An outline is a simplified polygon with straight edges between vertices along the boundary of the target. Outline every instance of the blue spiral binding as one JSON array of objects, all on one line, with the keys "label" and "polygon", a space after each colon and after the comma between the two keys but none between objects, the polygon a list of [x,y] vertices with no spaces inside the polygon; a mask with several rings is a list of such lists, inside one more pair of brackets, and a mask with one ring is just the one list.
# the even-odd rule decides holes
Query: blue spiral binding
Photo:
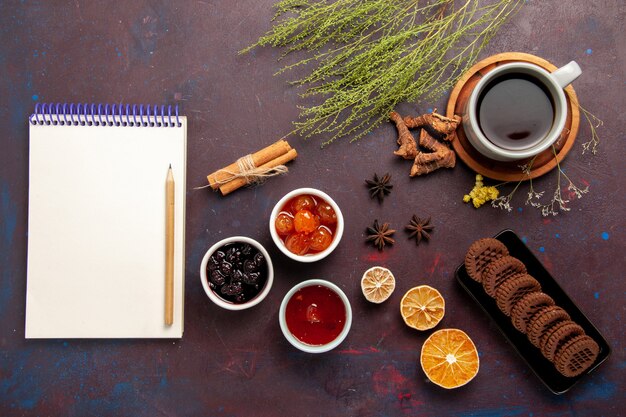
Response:
[{"label": "blue spiral binding", "polygon": [[36,103],[34,111],[29,118],[29,123],[33,125],[88,126],[105,126],[116,127],[120,126],[145,127],[181,127],[178,105],[174,105],[174,110],[172,114],[172,106],[168,105],[166,110],[165,105],[157,106],[131,104],[73,103]]}]

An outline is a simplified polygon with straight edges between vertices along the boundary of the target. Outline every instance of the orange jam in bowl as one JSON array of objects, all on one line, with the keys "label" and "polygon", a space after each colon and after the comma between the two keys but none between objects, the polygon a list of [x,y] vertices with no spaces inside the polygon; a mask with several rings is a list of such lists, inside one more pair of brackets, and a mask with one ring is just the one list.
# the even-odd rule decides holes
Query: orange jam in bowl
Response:
[{"label": "orange jam in bowl", "polygon": [[287,256],[301,262],[313,262],[324,258],[334,250],[342,236],[344,226],[342,213],[337,205],[330,196],[318,190],[311,188],[302,188],[293,191],[284,196],[275,206],[270,217],[270,232],[274,241],[279,249]]}]

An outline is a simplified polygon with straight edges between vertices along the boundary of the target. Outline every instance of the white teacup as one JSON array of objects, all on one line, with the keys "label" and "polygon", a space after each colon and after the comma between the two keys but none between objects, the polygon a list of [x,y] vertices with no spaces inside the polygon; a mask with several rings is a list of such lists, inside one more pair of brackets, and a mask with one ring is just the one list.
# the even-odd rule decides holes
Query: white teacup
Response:
[{"label": "white teacup", "polygon": [[463,118],[463,128],[466,136],[475,149],[488,158],[499,161],[512,161],[525,159],[538,154],[550,147],[559,137],[565,126],[567,114],[567,103],[563,89],[577,78],[582,72],[575,60],[551,73],[536,65],[523,62],[505,64],[490,71],[476,84],[465,106]]}]

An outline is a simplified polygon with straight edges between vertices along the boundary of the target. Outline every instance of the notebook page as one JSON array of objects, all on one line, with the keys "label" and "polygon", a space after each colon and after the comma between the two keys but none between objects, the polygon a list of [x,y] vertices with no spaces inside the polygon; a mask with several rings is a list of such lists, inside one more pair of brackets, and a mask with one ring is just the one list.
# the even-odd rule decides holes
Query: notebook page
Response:
[{"label": "notebook page", "polygon": [[[30,125],[29,219],[26,316],[26,338],[75,338],[182,337],[184,288],[184,231],[186,152],[186,119],[181,117],[182,127],[52,126]],[[174,325],[164,325],[165,303],[165,180],[171,163],[175,181]]]}]

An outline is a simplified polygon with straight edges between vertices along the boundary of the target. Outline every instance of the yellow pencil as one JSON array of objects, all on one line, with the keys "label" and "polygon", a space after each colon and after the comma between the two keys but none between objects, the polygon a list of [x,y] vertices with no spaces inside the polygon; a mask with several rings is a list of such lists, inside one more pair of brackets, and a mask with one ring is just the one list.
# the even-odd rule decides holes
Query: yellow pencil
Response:
[{"label": "yellow pencil", "polygon": [[174,280],[173,276],[174,272],[174,220],[175,198],[175,184],[172,169],[170,164],[167,175],[166,184],[166,258],[165,265],[166,269],[165,274],[165,325],[173,325]]}]

